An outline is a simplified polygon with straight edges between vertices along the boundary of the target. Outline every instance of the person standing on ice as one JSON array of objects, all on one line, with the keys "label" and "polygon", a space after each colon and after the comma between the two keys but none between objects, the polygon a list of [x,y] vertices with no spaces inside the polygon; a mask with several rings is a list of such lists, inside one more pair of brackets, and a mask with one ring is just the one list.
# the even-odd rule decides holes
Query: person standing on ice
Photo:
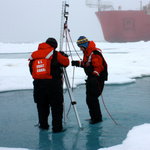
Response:
[{"label": "person standing on ice", "polygon": [[34,80],[33,82],[34,88],[33,94],[34,96],[34,100],[37,105],[38,114],[39,122],[39,128],[45,130],[49,130],[48,117],[50,113],[50,108],[51,106],[52,118],[52,129],[54,133],[64,131],[62,124],[63,112],[63,103],[64,99],[63,94],[62,70],[61,67],[65,67],[69,66],[69,62],[68,55],[63,52],[59,51],[61,52],[56,51],[57,45],[57,41],[53,38],[48,38],[45,43],[40,43],[37,51],[35,51],[31,54],[30,61],[29,65],[31,74]]},{"label": "person standing on ice", "polygon": [[92,41],[88,41],[88,39],[84,36],[80,36],[77,41],[77,44],[80,48],[84,55],[83,57],[83,61],[78,61],[78,60],[70,62],[72,63],[72,66],[81,67],[83,68],[87,76],[88,76],[86,82],[86,102],[88,106],[91,119],[90,120],[90,124],[94,124],[102,121],[102,116],[99,102],[98,98],[101,94],[103,90],[104,86],[104,83],[107,79],[108,74],[107,71],[107,64],[102,54],[102,53],[101,49],[97,48],[96,47],[95,43]]}]

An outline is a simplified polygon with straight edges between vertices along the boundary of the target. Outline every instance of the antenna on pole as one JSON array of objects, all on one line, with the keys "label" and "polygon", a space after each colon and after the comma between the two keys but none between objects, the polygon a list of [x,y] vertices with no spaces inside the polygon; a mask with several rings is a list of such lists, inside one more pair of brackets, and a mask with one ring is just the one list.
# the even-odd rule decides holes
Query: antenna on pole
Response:
[{"label": "antenna on pole", "polygon": [[[63,49],[63,42],[64,34],[63,36],[64,30],[68,30],[67,25],[68,18],[69,12],[68,13],[67,9],[69,6],[70,5],[65,3],[67,2],[63,1],[62,4],[62,8],[61,21],[61,25],[60,40],[60,51],[64,50]],[[81,124],[78,114],[76,107],[76,101],[74,99],[72,91],[69,80],[67,73],[65,68],[63,66],[62,70],[63,68],[64,77],[65,81],[68,91],[71,102],[71,103],[73,106],[77,121],[80,128],[83,129],[81,125]]]}]

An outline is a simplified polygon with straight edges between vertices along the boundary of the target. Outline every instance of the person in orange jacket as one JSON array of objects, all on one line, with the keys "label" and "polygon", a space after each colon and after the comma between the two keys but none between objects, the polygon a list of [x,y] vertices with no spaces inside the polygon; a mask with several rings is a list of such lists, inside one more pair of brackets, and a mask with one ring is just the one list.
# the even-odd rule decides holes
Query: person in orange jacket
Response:
[{"label": "person in orange jacket", "polygon": [[84,55],[82,61],[75,60],[77,61],[72,61],[72,66],[81,67],[83,68],[87,76],[88,76],[86,82],[86,102],[88,106],[91,119],[90,120],[90,124],[94,124],[102,121],[102,116],[100,106],[98,99],[102,92],[104,87],[104,83],[107,79],[108,74],[107,71],[107,64],[102,54],[102,53],[101,49],[97,48],[96,47],[95,43],[92,41],[88,41],[88,40],[85,36],[81,36],[78,39],[77,44],[80,48]]},{"label": "person in orange jacket", "polygon": [[56,51],[57,45],[57,41],[53,38],[49,38],[44,42],[39,44],[38,49],[39,50],[34,51],[31,55],[29,64],[30,72],[34,80],[33,82],[34,88],[33,94],[34,96],[34,100],[37,105],[38,114],[39,122],[39,128],[45,130],[49,130],[48,117],[50,113],[50,108],[51,106],[52,120],[52,129],[54,133],[64,131],[62,123],[63,113],[63,105],[64,99],[63,94],[62,67],[66,67],[69,66],[69,62],[68,55],[63,52],[59,51],[60,52]]}]

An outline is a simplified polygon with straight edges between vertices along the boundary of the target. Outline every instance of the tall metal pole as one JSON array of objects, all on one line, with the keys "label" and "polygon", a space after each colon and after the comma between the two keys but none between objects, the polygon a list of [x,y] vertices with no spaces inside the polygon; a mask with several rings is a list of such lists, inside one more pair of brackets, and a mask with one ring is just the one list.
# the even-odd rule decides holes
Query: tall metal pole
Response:
[{"label": "tall metal pole", "polygon": [[[68,3],[67,5],[65,1],[63,1],[62,4],[62,10],[61,21],[61,25],[60,40],[60,51],[62,51],[63,47],[63,41],[64,35],[63,37],[63,32],[66,27],[68,18],[68,12],[66,11],[67,7],[69,7]],[[65,82],[68,90],[69,95],[71,102],[71,103],[73,106],[77,121],[80,128],[83,129],[81,125],[81,124],[78,113],[76,107],[76,101],[74,99],[70,84],[68,76],[65,68],[63,66],[63,70]]]}]

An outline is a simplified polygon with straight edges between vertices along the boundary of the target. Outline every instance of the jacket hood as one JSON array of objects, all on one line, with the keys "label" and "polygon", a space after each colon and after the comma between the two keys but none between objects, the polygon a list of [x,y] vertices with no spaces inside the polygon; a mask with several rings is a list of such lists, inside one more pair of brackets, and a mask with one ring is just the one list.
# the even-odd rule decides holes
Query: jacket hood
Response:
[{"label": "jacket hood", "polygon": [[38,50],[33,52],[31,55],[30,60],[35,59],[44,58],[53,50],[55,49],[48,44],[46,43],[40,43],[38,47]]},{"label": "jacket hood", "polygon": [[39,50],[52,49],[52,47],[48,44],[44,42],[45,43],[40,43],[38,47],[38,51]]},{"label": "jacket hood", "polygon": [[86,50],[85,51],[86,56],[89,56],[90,55],[92,51],[96,50],[96,45],[93,41],[89,41],[89,44]]}]

